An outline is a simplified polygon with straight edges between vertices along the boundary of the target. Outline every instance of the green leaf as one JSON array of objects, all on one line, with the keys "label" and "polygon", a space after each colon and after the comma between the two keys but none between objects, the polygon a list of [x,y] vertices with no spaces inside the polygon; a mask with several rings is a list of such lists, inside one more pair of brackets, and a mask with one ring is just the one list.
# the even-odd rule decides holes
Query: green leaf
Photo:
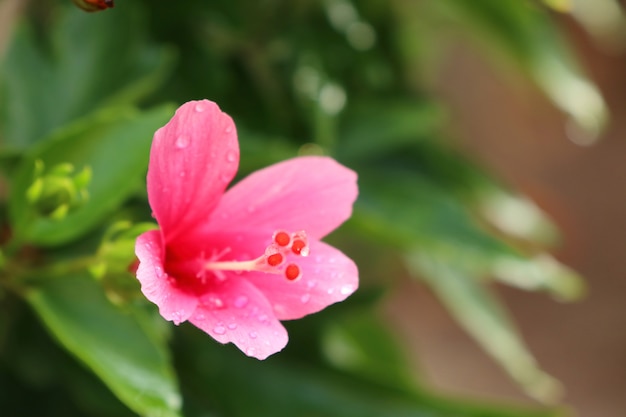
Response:
[{"label": "green leaf", "polygon": [[170,364],[166,345],[162,339],[152,336],[137,322],[133,316],[115,307],[107,300],[99,286],[86,275],[79,275],[60,278],[52,278],[45,285],[28,293],[27,299],[49,330],[67,350],[77,357],[97,375],[121,401],[140,415],[159,417],[175,417],[180,416],[181,397],[178,391],[176,379]]},{"label": "green leaf", "polygon": [[517,66],[527,72],[559,109],[570,115],[573,125],[579,130],[571,132],[572,138],[582,143],[591,143],[601,134],[607,123],[608,117],[608,109],[597,87],[585,76],[567,43],[559,34],[548,14],[537,5],[515,0],[476,0],[471,2],[455,0],[446,0],[444,6],[449,14],[458,22],[469,26],[469,34],[477,34],[480,42],[491,48],[491,52],[510,60]]},{"label": "green leaf", "polygon": [[[79,237],[95,226],[120,205],[140,185],[147,169],[150,146],[154,132],[171,118],[174,109],[169,106],[161,107],[141,113],[134,109],[119,108],[102,111],[80,120],[51,136],[30,151],[15,174],[9,208],[10,217],[19,239],[46,246],[61,245]],[[25,191],[33,181],[32,173],[37,159],[44,161],[45,166],[50,167],[63,163],[70,163],[79,170],[90,166],[93,176],[88,188],[89,197],[86,203],[70,212],[62,219],[34,218],[27,202]]]},{"label": "green leaf", "polygon": [[298,360],[286,360],[280,355],[262,362],[243,357],[239,351],[215,343],[196,329],[189,328],[189,332],[181,332],[178,345],[177,360],[182,377],[186,408],[185,412],[188,416],[221,415],[232,417],[283,417],[306,416],[343,417],[379,417],[383,416],[406,417],[545,417],[562,415],[558,410],[548,409],[542,410],[464,402],[449,398],[439,398],[425,394],[390,388],[374,381],[312,364],[305,358]]},{"label": "green leaf", "polygon": [[415,172],[389,167],[379,169],[376,175],[360,175],[360,196],[352,221],[364,232],[376,239],[381,239],[386,243],[391,244],[400,249],[408,249],[418,245],[439,249],[444,241],[449,248],[465,248],[472,257],[467,259],[481,265],[496,255],[514,255],[515,251],[480,227],[468,208],[468,204]]},{"label": "green leaf", "polygon": [[36,37],[34,29],[24,23],[16,32],[0,69],[0,144],[4,147],[22,149],[48,135],[54,130],[105,105],[126,105],[133,104],[155,90],[163,82],[173,63],[172,54],[168,49],[154,47],[146,42],[145,25],[141,11],[138,7],[127,6],[123,13],[107,13],[89,14],[68,5],[59,9],[59,17],[54,21],[45,43]]},{"label": "green leaf", "polygon": [[410,272],[417,278],[423,279],[437,295],[454,317],[509,374],[533,397],[547,403],[557,402],[561,394],[561,387],[559,383],[540,369],[519,335],[504,309],[495,296],[490,293],[478,279],[447,260],[438,258],[419,250],[416,250],[406,257],[406,262]]},{"label": "green leaf", "polygon": [[428,102],[404,99],[396,99],[393,100],[359,101],[354,105],[348,107],[345,114],[342,118],[339,150],[339,155],[348,158],[358,159],[375,157],[383,153],[395,150],[405,145],[433,136],[442,124],[444,119],[444,113],[440,107]]},{"label": "green leaf", "polygon": [[322,336],[322,349],[328,361],[341,370],[353,373],[367,380],[403,390],[411,390],[415,388],[415,380],[405,354],[396,342],[395,337],[387,326],[369,310],[359,310],[337,316],[328,323]]}]

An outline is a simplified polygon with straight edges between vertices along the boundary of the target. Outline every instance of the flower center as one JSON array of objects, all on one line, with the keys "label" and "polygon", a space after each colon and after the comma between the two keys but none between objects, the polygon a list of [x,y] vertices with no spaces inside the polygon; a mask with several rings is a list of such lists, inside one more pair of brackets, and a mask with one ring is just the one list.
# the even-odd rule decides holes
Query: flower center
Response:
[{"label": "flower center", "polygon": [[204,264],[204,269],[214,271],[256,271],[274,274],[283,274],[288,280],[293,281],[301,277],[302,273],[300,267],[295,263],[287,263],[287,256],[308,256],[310,250],[305,232],[301,231],[293,233],[289,233],[281,230],[274,232],[272,239],[272,243],[266,247],[264,254],[255,259],[247,261],[226,261],[208,262]]}]

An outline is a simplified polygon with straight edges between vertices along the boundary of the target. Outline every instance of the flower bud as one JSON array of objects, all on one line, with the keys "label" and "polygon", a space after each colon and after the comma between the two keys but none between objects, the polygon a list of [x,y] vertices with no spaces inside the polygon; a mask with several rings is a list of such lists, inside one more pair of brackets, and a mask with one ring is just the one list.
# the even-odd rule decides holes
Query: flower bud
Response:
[{"label": "flower bud", "polygon": [[78,173],[74,174],[74,169],[73,165],[66,163],[57,165],[51,168],[48,172],[44,172],[45,170],[44,163],[40,160],[35,161],[35,178],[33,182],[26,191],[26,197],[31,206],[34,208],[38,215],[58,220],[62,219],[72,210],[82,205],[88,198],[87,186],[89,185],[91,178],[91,169],[86,167]]},{"label": "flower bud", "polygon": [[114,7],[114,0],[73,0],[76,5],[82,9],[86,11],[91,12],[99,11]]}]

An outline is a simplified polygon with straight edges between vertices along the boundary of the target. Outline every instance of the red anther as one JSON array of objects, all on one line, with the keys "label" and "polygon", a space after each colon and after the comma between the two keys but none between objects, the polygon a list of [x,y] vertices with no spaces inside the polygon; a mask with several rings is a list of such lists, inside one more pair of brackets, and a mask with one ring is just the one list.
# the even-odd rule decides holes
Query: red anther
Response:
[{"label": "red anther", "polygon": [[304,241],[300,239],[296,239],[293,243],[291,248],[293,253],[297,254],[295,255],[300,255],[305,248],[307,247],[307,243]]},{"label": "red anther", "polygon": [[272,266],[276,266],[280,265],[283,261],[283,255],[279,253],[275,253],[267,257],[267,261],[268,265]]},{"label": "red anther", "polygon": [[274,242],[278,245],[282,247],[288,246],[291,240],[291,239],[288,233],[281,231],[275,234],[274,238]]},{"label": "red anther", "polygon": [[285,271],[285,275],[288,280],[292,281],[298,279],[300,276],[300,268],[295,264],[290,264],[286,267]]}]

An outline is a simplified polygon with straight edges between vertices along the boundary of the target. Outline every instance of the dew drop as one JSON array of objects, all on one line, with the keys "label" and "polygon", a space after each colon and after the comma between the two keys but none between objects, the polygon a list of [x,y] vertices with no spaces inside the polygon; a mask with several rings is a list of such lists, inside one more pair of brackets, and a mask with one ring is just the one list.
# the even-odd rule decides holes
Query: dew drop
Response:
[{"label": "dew drop", "polygon": [[234,301],[234,306],[238,308],[242,308],[246,306],[248,303],[248,299],[247,297],[242,295],[243,296],[238,296]]},{"label": "dew drop", "polygon": [[302,295],[300,299],[303,304],[304,304],[308,303],[311,297],[312,296],[308,293],[306,293]]},{"label": "dew drop", "polygon": [[264,314],[260,315],[259,315],[257,319],[258,319],[258,321],[262,323],[266,323],[268,320],[268,316]]},{"label": "dew drop", "polygon": [[345,285],[341,287],[340,292],[342,295],[346,295],[351,294],[354,290],[354,288],[350,285]]},{"label": "dew drop", "polygon": [[[307,282],[307,286],[309,289],[313,289],[317,284],[316,281],[312,280]],[[315,273],[318,273],[318,271],[315,271]]]},{"label": "dew drop", "polygon": [[213,332],[218,335],[222,335],[226,333],[226,328],[222,325],[218,325],[213,328]]},{"label": "dew drop", "polygon": [[226,154],[226,158],[228,162],[235,162],[237,159],[237,153],[233,150],[229,150]]},{"label": "dew drop", "polygon": [[178,325],[183,321],[182,318],[184,314],[184,310],[179,310],[181,311],[177,311],[172,314],[172,320],[175,325]]},{"label": "dew drop", "polygon": [[330,296],[331,295],[334,293],[335,289],[331,287],[331,289],[330,287],[327,291],[327,292]]},{"label": "dew drop", "polygon": [[228,134],[232,132],[233,130],[232,125],[231,127],[230,125],[225,128],[225,133]]},{"label": "dew drop", "polygon": [[200,102],[196,104],[194,110],[199,113],[204,112],[206,108],[205,104],[201,102]]},{"label": "dew drop", "polygon": [[234,330],[238,327],[236,323],[231,323],[227,325],[228,329],[233,330]]},{"label": "dew drop", "polygon": [[184,135],[179,135],[181,136],[178,136],[175,142],[175,146],[179,149],[184,149],[188,147],[190,145],[190,141],[189,137]]},{"label": "dew drop", "polygon": [[206,317],[204,314],[200,313],[195,316],[195,320],[202,321],[203,321],[207,318]]},{"label": "dew drop", "polygon": [[219,309],[224,308],[224,301],[220,298],[216,296],[211,294],[202,298],[201,301],[204,304],[214,309]]},{"label": "dew drop", "polygon": [[252,330],[249,334],[249,337],[252,339],[256,339],[258,336],[257,332],[253,331]]},{"label": "dew drop", "polygon": [[227,183],[231,180],[230,176],[227,174],[222,174],[220,177],[221,181]]},{"label": "dew drop", "polygon": [[255,348],[251,347],[246,350],[246,354],[249,356],[253,356],[257,353],[256,352]]}]

